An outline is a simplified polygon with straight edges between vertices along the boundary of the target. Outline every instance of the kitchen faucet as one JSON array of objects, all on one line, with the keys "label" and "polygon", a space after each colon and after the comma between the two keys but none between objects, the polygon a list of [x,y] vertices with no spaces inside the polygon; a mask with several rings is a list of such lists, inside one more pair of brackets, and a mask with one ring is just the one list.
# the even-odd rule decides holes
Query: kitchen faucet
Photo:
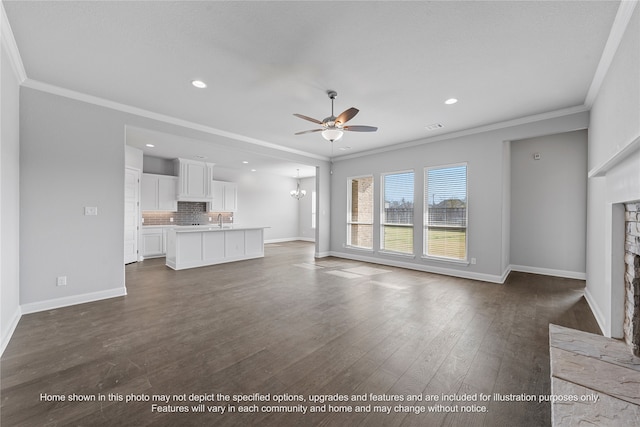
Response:
[{"label": "kitchen faucet", "polygon": [[217,219],[219,227],[222,228],[223,224],[222,217],[221,213],[219,213]]}]

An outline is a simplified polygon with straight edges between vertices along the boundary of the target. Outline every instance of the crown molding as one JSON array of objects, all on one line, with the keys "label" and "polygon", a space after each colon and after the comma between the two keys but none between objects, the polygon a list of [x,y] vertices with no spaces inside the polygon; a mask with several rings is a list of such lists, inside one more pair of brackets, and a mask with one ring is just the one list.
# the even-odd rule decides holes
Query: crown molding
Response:
[{"label": "crown molding", "polygon": [[12,31],[6,13],[3,3],[0,0],[0,37],[2,46],[4,46],[7,51],[9,57],[9,61],[17,79],[19,84],[22,84],[27,78],[26,72]]},{"label": "crown molding", "polygon": [[435,142],[441,141],[492,131],[498,130],[530,123],[562,117],[589,111],[588,107],[584,105],[581,105],[567,108],[524,117],[472,128],[428,138],[421,139],[387,146],[379,148],[333,158],[332,160],[337,161],[345,160],[365,156],[382,153],[399,149],[413,147]]},{"label": "crown molding", "polygon": [[591,84],[586,96],[584,104],[589,108],[591,108],[597,96],[606,76],[610,66],[613,61],[618,48],[624,36],[625,32],[633,14],[635,8],[639,0],[624,0],[621,1],[608,38],[606,43]]},{"label": "crown molding", "polygon": [[166,123],[202,132],[252,144],[288,153],[321,160],[330,161],[329,157],[319,155],[275,144],[257,139],[234,133],[225,131],[204,125],[136,107],[79,92],[31,79],[26,79],[22,84],[22,86],[36,90],[107,108]]}]

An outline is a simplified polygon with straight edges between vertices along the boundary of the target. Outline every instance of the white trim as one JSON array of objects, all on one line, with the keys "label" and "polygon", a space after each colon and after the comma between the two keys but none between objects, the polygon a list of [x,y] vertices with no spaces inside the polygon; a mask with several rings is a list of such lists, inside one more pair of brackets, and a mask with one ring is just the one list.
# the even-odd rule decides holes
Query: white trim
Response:
[{"label": "white trim", "polygon": [[315,238],[311,237],[299,237],[294,240],[297,240],[302,241],[315,243]]},{"label": "white trim", "polygon": [[325,252],[317,252],[314,254],[314,258],[324,258],[330,256],[331,256],[331,252],[329,251]]},{"label": "white trim", "polygon": [[605,332],[606,328],[605,327],[605,318],[602,312],[597,304],[595,299],[591,294],[588,288],[585,287],[584,296],[601,331],[606,337],[607,335]]},{"label": "white trim", "polygon": [[505,270],[502,275],[501,278],[501,283],[505,283],[508,277],[511,272],[511,266],[509,265]]},{"label": "white trim", "polygon": [[328,254],[335,257],[367,262],[375,264],[385,265],[438,274],[493,283],[502,284],[504,281],[502,276],[493,275],[482,273],[472,272],[468,272],[446,268],[429,266],[389,259],[385,259],[333,251]]},{"label": "white trim", "polygon": [[107,299],[118,297],[126,296],[127,292],[126,287],[121,287],[108,290],[76,295],[25,304],[21,306],[23,315],[24,314],[34,313],[59,308]]},{"label": "white trim", "polygon": [[606,43],[586,97],[584,103],[588,108],[592,107],[598,95],[600,89],[619,46],[623,38],[628,25],[630,21],[638,0],[626,0],[621,1],[615,18],[613,23]]},{"label": "white trim", "polygon": [[17,307],[13,315],[9,326],[5,332],[4,330],[1,338],[0,345],[0,355],[2,355],[6,348],[9,343],[22,315],[21,307]]},{"label": "white trim", "polygon": [[526,266],[518,265],[510,265],[508,270],[512,271],[528,273],[551,276],[573,279],[582,280],[586,280],[586,272],[580,272],[563,270],[543,268]]},{"label": "white trim", "polygon": [[423,138],[412,141],[382,147],[375,149],[362,151],[348,155],[333,157],[333,162],[393,151],[404,148],[419,146],[430,143],[452,139],[486,132],[498,130],[551,119],[558,118],[589,111],[588,107],[584,105],[579,105],[572,107],[543,113],[476,127],[428,138]]},{"label": "white trim", "polygon": [[280,238],[265,240],[264,242],[265,244],[276,243],[280,243],[298,241],[302,240],[303,241],[314,242],[316,241],[312,238],[294,237],[290,237],[286,238]]},{"label": "white trim", "polygon": [[630,157],[635,151],[640,150],[640,134],[633,141],[617,152],[613,155],[607,160],[600,165],[590,170],[588,174],[588,178],[600,177],[605,176],[607,172],[615,167],[616,165]]},{"label": "white trim", "polygon": [[257,139],[234,133],[225,131],[193,122],[169,116],[155,112],[86,94],[53,85],[32,79],[27,79],[21,84],[25,87],[88,103],[123,112],[187,128],[205,133],[228,138],[276,150],[320,160],[329,161],[329,157],[323,156],[279,145]]},{"label": "white trim", "polygon": [[1,42],[7,50],[11,65],[19,84],[22,84],[27,78],[26,73],[18,48],[2,2],[0,2],[0,26],[1,30],[0,35]]}]

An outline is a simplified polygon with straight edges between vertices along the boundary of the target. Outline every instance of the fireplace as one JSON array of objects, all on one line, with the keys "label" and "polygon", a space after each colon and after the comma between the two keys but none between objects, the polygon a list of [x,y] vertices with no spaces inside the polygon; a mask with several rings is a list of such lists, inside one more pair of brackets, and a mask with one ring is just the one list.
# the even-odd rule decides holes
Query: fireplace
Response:
[{"label": "fireplace", "polygon": [[631,346],[632,351],[635,355],[640,357],[640,200],[639,202],[625,203],[625,250],[624,255],[625,269],[624,280],[625,284],[624,319],[624,338],[627,344]]}]

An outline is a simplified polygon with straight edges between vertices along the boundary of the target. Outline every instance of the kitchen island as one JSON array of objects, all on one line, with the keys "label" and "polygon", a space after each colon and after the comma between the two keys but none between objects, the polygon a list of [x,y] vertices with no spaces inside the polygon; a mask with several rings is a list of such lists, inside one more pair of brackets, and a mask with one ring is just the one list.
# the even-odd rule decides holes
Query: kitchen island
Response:
[{"label": "kitchen island", "polygon": [[264,229],[269,227],[245,227],[234,225],[226,225],[222,227],[211,225],[203,226],[183,226],[175,227],[167,231],[167,242],[166,265],[175,270],[179,270],[230,262],[264,257]]}]

